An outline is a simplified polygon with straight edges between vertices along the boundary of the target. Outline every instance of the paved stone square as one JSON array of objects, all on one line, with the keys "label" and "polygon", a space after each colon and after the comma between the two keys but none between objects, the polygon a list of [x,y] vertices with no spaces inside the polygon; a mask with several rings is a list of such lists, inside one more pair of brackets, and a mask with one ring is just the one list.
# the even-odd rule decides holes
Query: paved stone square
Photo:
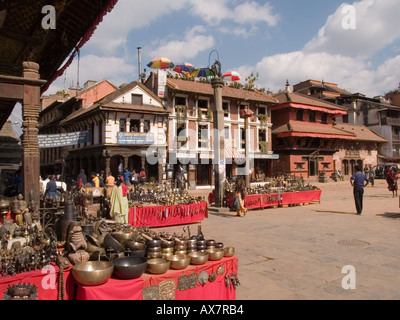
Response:
[{"label": "paved stone square", "polygon": [[[399,197],[393,198],[384,180],[377,180],[374,187],[368,186],[365,191],[364,202],[364,213],[360,216],[355,215],[355,208],[350,181],[322,183],[311,183],[322,189],[321,203],[284,208],[249,211],[245,218],[234,217],[235,213],[225,213],[211,214],[202,223],[202,229],[206,238],[221,241],[227,246],[234,246],[239,260],[238,276],[241,284],[237,290],[237,300],[317,300],[360,299],[365,300],[376,299],[395,300],[400,299],[400,219]],[[349,265],[355,268],[355,289],[346,290],[342,288],[342,279],[348,275],[342,272],[342,268]],[[197,232],[197,225],[191,225],[192,234]],[[174,227],[178,233],[182,233],[182,227]],[[207,194],[209,190],[196,192]]]}]

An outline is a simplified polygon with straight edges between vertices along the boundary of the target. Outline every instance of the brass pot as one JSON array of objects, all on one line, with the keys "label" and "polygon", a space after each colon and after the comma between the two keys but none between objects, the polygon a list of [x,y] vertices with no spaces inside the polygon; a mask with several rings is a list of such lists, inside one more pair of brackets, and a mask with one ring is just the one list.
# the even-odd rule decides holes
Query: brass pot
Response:
[{"label": "brass pot", "polygon": [[223,249],[224,248],[224,244],[220,242],[216,243],[215,247],[218,249]]},{"label": "brass pot", "polygon": [[162,258],[164,258],[170,260],[170,258],[174,256],[174,253],[170,252],[172,253],[162,253]]},{"label": "brass pot", "polygon": [[209,257],[209,253],[207,252],[200,252],[196,251],[198,252],[192,252],[188,254],[191,258],[191,259],[190,263],[193,265],[200,265],[204,264],[208,261]]},{"label": "brass pot", "polygon": [[164,248],[162,249],[162,253],[173,253],[174,252],[174,248],[170,247],[166,248]]},{"label": "brass pot", "polygon": [[190,265],[191,257],[188,255],[174,255],[169,258],[170,262],[171,260],[170,268],[176,270],[182,270],[188,267],[189,263]]},{"label": "brass pot", "polygon": [[225,254],[225,253],[224,249],[208,249],[207,251],[209,254],[209,260],[212,261],[217,261],[223,258]]},{"label": "brass pot", "polygon": [[225,255],[223,256],[228,257],[230,257],[234,255],[235,254],[235,250],[234,247],[225,247],[224,249]]},{"label": "brass pot", "polygon": [[114,268],[114,264],[110,262],[106,261],[91,261],[87,262],[79,262],[73,266],[72,271],[73,276],[78,283],[85,286],[97,286],[106,283],[112,275]]},{"label": "brass pot", "polygon": [[175,245],[175,250],[186,250],[187,249],[187,245]]},{"label": "brass pot", "polygon": [[161,274],[165,273],[169,270],[170,266],[170,260],[162,258],[157,258],[159,259],[152,259],[148,260],[147,269],[148,272],[152,274]]},{"label": "brass pot", "polygon": [[185,250],[175,250],[175,255],[186,255],[187,253],[187,251]]},{"label": "brass pot", "polygon": [[136,240],[138,236],[138,233],[136,232],[132,232],[116,231],[118,232],[113,232],[109,234],[114,237],[116,240],[122,244],[129,240]]},{"label": "brass pot", "polygon": [[155,259],[162,258],[162,252],[160,251],[156,252],[147,252],[146,257],[149,259]]},{"label": "brass pot", "polygon": [[124,244],[124,246],[132,250],[132,251],[139,250],[144,250],[146,249],[146,245],[144,243],[132,240],[127,240]]}]

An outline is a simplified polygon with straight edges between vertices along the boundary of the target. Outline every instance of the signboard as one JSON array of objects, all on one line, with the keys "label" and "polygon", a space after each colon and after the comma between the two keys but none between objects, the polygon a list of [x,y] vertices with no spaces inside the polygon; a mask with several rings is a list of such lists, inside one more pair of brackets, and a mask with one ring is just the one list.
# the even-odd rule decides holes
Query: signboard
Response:
[{"label": "signboard", "polygon": [[118,144],[121,145],[153,145],[154,143],[154,136],[153,134],[143,133],[137,133],[135,132],[131,133],[119,132],[118,135]]},{"label": "signboard", "polygon": [[39,148],[52,148],[63,147],[81,144],[82,143],[86,143],[91,141],[90,132],[88,131],[82,131],[80,132],[75,132],[62,134],[42,135],[38,135],[39,141]]},{"label": "signboard", "polygon": [[167,72],[164,70],[158,70],[158,95],[160,98],[164,98],[165,97],[165,93],[167,82]]}]

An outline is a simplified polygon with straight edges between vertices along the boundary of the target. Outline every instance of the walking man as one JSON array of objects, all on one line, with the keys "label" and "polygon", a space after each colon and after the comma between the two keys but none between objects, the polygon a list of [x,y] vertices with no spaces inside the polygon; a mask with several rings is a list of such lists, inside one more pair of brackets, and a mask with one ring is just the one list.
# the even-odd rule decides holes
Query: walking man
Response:
[{"label": "walking man", "polygon": [[356,173],[354,173],[350,180],[350,182],[353,187],[354,198],[357,212],[357,215],[361,215],[363,210],[363,202],[364,188],[368,185],[369,181],[367,177],[361,170],[362,170],[360,166],[356,165],[355,167]]}]

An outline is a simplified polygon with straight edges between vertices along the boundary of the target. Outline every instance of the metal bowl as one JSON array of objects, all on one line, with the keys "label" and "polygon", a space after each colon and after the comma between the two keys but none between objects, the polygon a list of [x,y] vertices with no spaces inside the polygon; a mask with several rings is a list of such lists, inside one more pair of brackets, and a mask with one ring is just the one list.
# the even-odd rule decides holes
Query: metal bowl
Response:
[{"label": "metal bowl", "polygon": [[189,239],[188,241],[187,239],[187,243],[188,247],[190,245],[197,245],[197,239]]},{"label": "metal bowl", "polygon": [[186,255],[187,254],[187,250],[175,250],[175,255]]},{"label": "metal bowl", "polygon": [[162,246],[162,240],[158,238],[155,238],[151,240],[147,240],[146,243],[148,247],[158,247]]},{"label": "metal bowl", "polygon": [[162,251],[163,255],[165,253],[173,253],[174,252],[174,248],[173,247],[169,247],[167,248],[163,248]]},{"label": "metal bowl", "polygon": [[174,256],[174,253],[162,253],[162,258],[164,258],[170,260],[171,257]]},{"label": "metal bowl", "polygon": [[106,234],[104,238],[103,245],[104,248],[110,248],[117,252],[121,252],[125,250],[125,249],[124,245],[123,245],[112,236],[110,234]]},{"label": "metal bowl", "polygon": [[160,258],[156,259],[152,259],[148,260],[147,267],[147,271],[152,274],[161,274],[165,273],[169,270],[170,266],[170,260],[163,258]]},{"label": "metal bowl", "polygon": [[174,255],[169,258],[169,259],[171,262],[170,267],[171,269],[180,270],[187,268],[190,263],[191,259],[192,258],[188,255]]},{"label": "metal bowl", "polygon": [[234,247],[225,247],[224,249],[225,255],[223,256],[228,257],[230,257],[234,255],[235,254],[235,250]]},{"label": "metal bowl", "polygon": [[194,265],[199,265],[203,264],[207,262],[209,258],[209,253],[207,252],[200,252],[196,251],[198,252],[192,252],[188,254],[191,258],[191,259],[190,263]]},{"label": "metal bowl", "polygon": [[107,282],[111,276],[113,272],[114,268],[114,264],[110,262],[106,261],[91,261],[87,262],[79,262],[73,266],[72,271],[73,276],[78,283],[85,286],[96,286],[101,285]]},{"label": "metal bowl", "polygon": [[146,253],[146,257],[149,259],[153,259],[162,258],[162,252],[160,251],[156,252],[148,252]]},{"label": "metal bowl", "polygon": [[162,251],[162,247],[149,247],[148,249],[147,247],[147,252],[153,252],[151,253],[156,252],[160,252]]},{"label": "metal bowl", "polygon": [[126,241],[131,240],[136,240],[137,236],[138,236],[137,232],[129,232],[120,231],[116,232],[113,232],[109,234],[116,239],[119,243],[124,244]]},{"label": "metal bowl", "polygon": [[175,238],[175,246],[180,245],[187,245],[187,240],[183,239]]},{"label": "metal bowl", "polygon": [[207,246],[215,246],[216,245],[216,241],[214,240],[207,240],[206,243]]},{"label": "metal bowl", "polygon": [[224,257],[225,253],[224,249],[208,249],[207,251],[209,254],[209,260],[212,261],[216,261],[222,259]]},{"label": "metal bowl", "polygon": [[224,244],[221,242],[217,242],[219,243],[216,243],[215,247],[218,249],[223,249],[224,248]]},{"label": "metal bowl", "polygon": [[207,244],[207,240],[197,240],[197,245],[200,246],[206,246]]},{"label": "metal bowl", "polygon": [[162,247],[165,248],[169,248],[174,246],[175,245],[175,241],[172,239],[163,239]]},{"label": "metal bowl", "polygon": [[146,253],[146,250],[133,250],[129,251],[125,251],[129,257],[145,257]]},{"label": "metal bowl", "polygon": [[186,250],[187,249],[187,245],[175,245],[175,247],[174,247],[176,251],[181,250]]},{"label": "metal bowl", "polygon": [[146,249],[146,245],[142,242],[140,242],[132,240],[127,240],[124,244],[124,246],[132,250],[133,251],[140,250],[144,250]]},{"label": "metal bowl", "polygon": [[119,258],[113,261],[114,267],[114,274],[120,278],[125,279],[135,279],[141,277],[147,268],[147,264],[148,260],[143,257],[122,257],[124,258]]}]

